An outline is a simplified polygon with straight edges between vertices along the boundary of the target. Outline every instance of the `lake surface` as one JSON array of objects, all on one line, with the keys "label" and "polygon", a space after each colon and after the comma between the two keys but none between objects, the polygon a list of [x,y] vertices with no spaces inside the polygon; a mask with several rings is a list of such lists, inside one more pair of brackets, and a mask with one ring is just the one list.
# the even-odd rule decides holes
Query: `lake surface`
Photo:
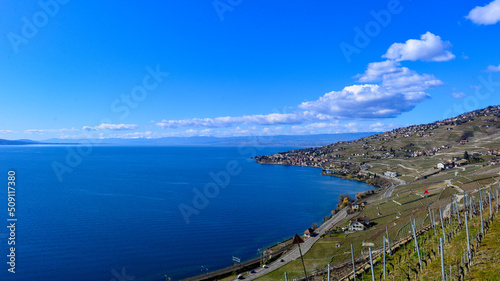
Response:
[{"label": "lake surface", "polygon": [[318,222],[334,208],[340,193],[354,194],[371,188],[366,184],[321,175],[318,168],[260,165],[251,160],[250,156],[268,154],[293,149],[289,147],[145,147],[97,146],[87,149],[68,146],[0,146],[0,181],[7,187],[7,174],[12,168],[16,173],[16,274],[8,273],[7,216],[7,188],[3,188],[0,197],[2,216],[0,231],[0,254],[2,262],[0,280],[35,280],[39,281],[70,280],[161,280],[165,274],[176,280],[202,273],[206,268],[211,271],[231,265],[232,256],[247,260],[258,256],[258,249],[291,237],[296,233],[300,234],[314,222]]}]

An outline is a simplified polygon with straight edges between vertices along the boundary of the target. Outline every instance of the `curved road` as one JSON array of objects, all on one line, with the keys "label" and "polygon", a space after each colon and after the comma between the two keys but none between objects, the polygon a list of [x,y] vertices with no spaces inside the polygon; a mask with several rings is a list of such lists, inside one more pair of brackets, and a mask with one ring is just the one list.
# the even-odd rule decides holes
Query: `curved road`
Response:
[{"label": "curved road", "polygon": [[[263,268],[255,269],[256,273],[244,275],[246,280],[253,280],[263,276],[279,268],[296,259],[300,258],[298,247],[294,247],[291,251],[287,253],[278,260],[270,264],[267,268]],[[338,213],[319,227],[316,231],[317,235],[313,237],[307,238],[301,246],[302,254],[305,255],[327,230],[331,229],[334,225],[347,216],[347,212],[345,208]],[[284,263],[279,261],[284,258]]]},{"label": "curved road", "polygon": [[391,187],[387,189],[383,195],[382,194],[381,199],[385,199],[389,198],[392,194],[392,193],[397,186],[400,186],[398,185],[392,185]]}]

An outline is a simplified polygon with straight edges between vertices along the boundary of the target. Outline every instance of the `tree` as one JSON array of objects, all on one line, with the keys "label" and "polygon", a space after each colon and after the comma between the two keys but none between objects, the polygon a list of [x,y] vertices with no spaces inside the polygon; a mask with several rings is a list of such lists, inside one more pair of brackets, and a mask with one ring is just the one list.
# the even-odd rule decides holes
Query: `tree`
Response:
[{"label": "tree", "polygon": [[464,153],[464,154],[463,158],[467,160],[470,160],[470,156],[466,150]]},{"label": "tree", "polygon": [[316,230],[318,228],[318,224],[315,222],[311,224],[313,225],[310,227],[314,230]]},{"label": "tree", "polygon": [[[349,194],[342,194],[338,196],[340,197],[339,198],[338,202],[339,206],[345,203],[347,203],[348,203],[352,200]],[[345,199],[347,199],[347,201],[345,202]]]},{"label": "tree", "polygon": [[357,200],[364,198],[366,196],[364,192],[360,192],[356,194],[355,197]]}]

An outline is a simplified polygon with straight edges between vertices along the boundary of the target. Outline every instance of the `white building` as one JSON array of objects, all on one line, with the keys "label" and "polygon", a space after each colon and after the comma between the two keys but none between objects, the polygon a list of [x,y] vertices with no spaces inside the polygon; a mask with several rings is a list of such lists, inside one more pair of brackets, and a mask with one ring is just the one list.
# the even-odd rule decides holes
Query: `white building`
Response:
[{"label": "white building", "polygon": [[396,172],[386,171],[384,174],[385,176],[394,178],[398,176],[398,173]]},{"label": "white building", "polygon": [[352,223],[348,226],[348,230],[351,231],[362,231],[366,229],[366,226],[360,222],[357,221]]}]

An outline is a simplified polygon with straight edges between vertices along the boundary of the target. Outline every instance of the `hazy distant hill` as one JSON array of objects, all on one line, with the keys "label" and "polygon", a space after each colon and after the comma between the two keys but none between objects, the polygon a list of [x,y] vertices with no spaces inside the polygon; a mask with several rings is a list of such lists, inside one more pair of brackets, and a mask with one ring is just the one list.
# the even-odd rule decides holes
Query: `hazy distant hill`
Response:
[{"label": "hazy distant hill", "polygon": [[41,143],[36,141],[30,140],[24,140],[26,139],[18,140],[10,140],[0,139],[0,145],[22,145],[37,144],[41,144]]}]

